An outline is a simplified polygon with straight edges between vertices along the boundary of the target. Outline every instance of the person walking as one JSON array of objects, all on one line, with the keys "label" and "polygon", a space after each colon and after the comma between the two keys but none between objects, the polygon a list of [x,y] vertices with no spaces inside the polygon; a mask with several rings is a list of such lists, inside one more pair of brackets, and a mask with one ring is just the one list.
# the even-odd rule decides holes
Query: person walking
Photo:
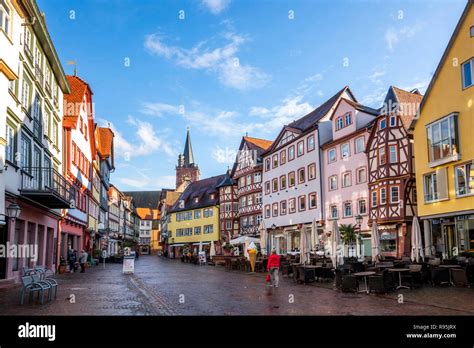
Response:
[{"label": "person walking", "polygon": [[79,262],[80,262],[81,269],[80,273],[84,273],[85,271],[85,264],[87,261],[88,253],[84,250],[82,250]]},{"label": "person walking", "polygon": [[268,260],[267,266],[267,270],[270,273],[271,285],[277,288],[278,288],[279,284],[279,278],[280,260],[280,256],[276,254],[276,250],[274,248]]},{"label": "person walking", "polygon": [[69,267],[69,272],[71,273],[75,272],[75,264],[77,260],[77,257],[76,252],[72,247],[69,251],[68,255]]}]

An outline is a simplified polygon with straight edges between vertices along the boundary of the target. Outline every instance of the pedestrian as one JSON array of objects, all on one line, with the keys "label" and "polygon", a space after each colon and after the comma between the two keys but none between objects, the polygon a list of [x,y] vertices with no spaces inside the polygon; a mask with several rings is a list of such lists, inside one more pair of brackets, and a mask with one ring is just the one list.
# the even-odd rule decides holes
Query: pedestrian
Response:
[{"label": "pedestrian", "polygon": [[68,256],[69,268],[69,272],[71,273],[75,272],[75,264],[77,260],[77,256],[76,252],[72,247],[69,251]]},{"label": "pedestrian", "polygon": [[276,254],[276,250],[274,249],[273,249],[267,263],[267,270],[270,273],[271,285],[277,288],[278,288],[279,284],[279,278],[280,260],[280,256]]},{"label": "pedestrian", "polygon": [[137,248],[136,251],[136,258],[138,261],[139,257],[139,248]]},{"label": "pedestrian", "polygon": [[80,260],[79,260],[81,268],[81,272],[79,273],[84,273],[85,271],[85,264],[87,261],[88,253],[84,250],[82,250],[81,253]]}]

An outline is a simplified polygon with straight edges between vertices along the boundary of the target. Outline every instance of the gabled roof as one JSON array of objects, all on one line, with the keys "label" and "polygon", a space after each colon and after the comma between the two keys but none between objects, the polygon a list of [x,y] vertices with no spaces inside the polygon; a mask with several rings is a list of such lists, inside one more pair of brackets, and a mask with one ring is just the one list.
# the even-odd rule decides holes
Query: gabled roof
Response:
[{"label": "gabled roof", "polygon": [[405,129],[409,129],[411,123],[414,118],[418,113],[420,104],[422,101],[423,97],[420,92],[416,89],[411,91],[407,91],[391,85],[388,91],[384,102],[384,106],[380,109],[390,112],[394,110],[389,110],[387,109],[393,105],[398,105],[397,113],[400,118]]},{"label": "gabled roof", "polygon": [[88,91],[92,96],[92,91],[87,83],[83,80],[77,76],[68,75],[66,76],[70,87],[70,94],[64,94],[64,104],[65,102],[63,113],[64,111],[63,123],[65,127],[75,127],[81,108],[80,106],[84,100],[84,96]]},{"label": "gabled roof", "polygon": [[246,136],[243,137],[243,138],[248,144],[252,144],[261,149],[264,150],[268,149],[272,144],[272,141],[263,139]]},{"label": "gabled roof", "polygon": [[105,127],[97,127],[98,139],[97,138],[98,144],[98,150],[102,157],[106,158],[112,155],[113,149],[113,141],[114,135],[113,131],[109,128]]},{"label": "gabled roof", "polygon": [[161,191],[157,190],[158,191],[127,191],[122,193],[126,196],[132,197],[134,202],[135,207],[139,208],[158,209],[159,199],[160,199]]},{"label": "gabled roof", "polygon": [[[243,136],[239,147],[239,151],[242,151],[245,145],[247,146],[248,150],[252,151],[256,151],[257,159],[257,164],[261,162],[261,156],[264,152],[270,148],[273,142],[269,140],[258,138],[251,137],[247,136]],[[231,178],[234,175],[237,167],[237,157],[230,173]]]},{"label": "gabled roof", "polygon": [[271,147],[262,153],[265,155],[272,152],[278,145],[280,140],[284,133],[288,130],[299,134],[305,132],[312,127],[316,126],[319,121],[333,108],[336,102],[341,98],[344,93],[348,93],[351,98],[356,102],[358,102],[348,86],[345,86],[325,102],[310,113],[295,121],[294,121],[288,125],[283,126],[283,127],[279,134],[274,141]]},{"label": "gabled roof", "polygon": [[[450,50],[454,43],[455,39],[456,39],[467,16],[472,6],[474,6],[474,0],[468,0],[466,5],[460,18],[450,39],[446,48],[436,69],[434,74],[428,86],[423,99],[421,102],[419,110],[420,114],[425,102],[428,98],[428,97],[439,74],[448,56]],[[413,129],[416,123],[417,118],[413,118],[409,128]]]},{"label": "gabled roof", "polygon": [[357,110],[366,113],[377,116],[379,115],[379,109],[374,109],[372,108],[353,101],[346,98],[340,98],[333,112],[330,117],[331,121],[335,115],[335,113],[341,102],[343,101],[347,103],[353,107]]},{"label": "gabled roof", "polygon": [[218,188],[225,186],[233,186],[235,183],[231,176],[231,172],[232,171],[228,170],[225,175],[223,179],[222,178],[221,182],[215,187]]},{"label": "gabled roof", "polygon": [[[219,196],[217,188],[218,184],[225,178],[226,174],[212,177],[190,183],[173,206],[171,210],[173,212],[189,210],[211,206],[217,205],[219,202]],[[180,201],[184,201],[184,205],[180,208]],[[214,198],[209,197],[214,193]],[[199,198],[196,203],[195,198]]]}]

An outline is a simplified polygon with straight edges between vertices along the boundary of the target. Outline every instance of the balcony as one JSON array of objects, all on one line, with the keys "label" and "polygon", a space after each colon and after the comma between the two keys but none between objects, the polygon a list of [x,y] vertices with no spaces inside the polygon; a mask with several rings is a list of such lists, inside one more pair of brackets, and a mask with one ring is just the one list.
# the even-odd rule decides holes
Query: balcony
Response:
[{"label": "balcony", "polygon": [[20,191],[22,195],[47,207],[52,209],[67,208],[71,208],[71,202],[74,196],[72,187],[70,184],[59,172],[52,168],[34,167],[27,171],[23,171],[21,187]]}]

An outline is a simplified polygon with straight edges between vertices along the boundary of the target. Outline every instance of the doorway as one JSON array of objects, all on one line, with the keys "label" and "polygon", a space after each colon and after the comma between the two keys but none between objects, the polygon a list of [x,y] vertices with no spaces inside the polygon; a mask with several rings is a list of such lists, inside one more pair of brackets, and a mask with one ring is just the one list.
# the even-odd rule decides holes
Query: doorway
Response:
[{"label": "doorway", "polygon": [[455,229],[455,225],[453,224],[445,224],[442,226],[443,236],[443,240],[445,248],[444,252],[445,254],[445,258],[450,258],[454,256],[458,256],[456,251],[457,247]]}]

